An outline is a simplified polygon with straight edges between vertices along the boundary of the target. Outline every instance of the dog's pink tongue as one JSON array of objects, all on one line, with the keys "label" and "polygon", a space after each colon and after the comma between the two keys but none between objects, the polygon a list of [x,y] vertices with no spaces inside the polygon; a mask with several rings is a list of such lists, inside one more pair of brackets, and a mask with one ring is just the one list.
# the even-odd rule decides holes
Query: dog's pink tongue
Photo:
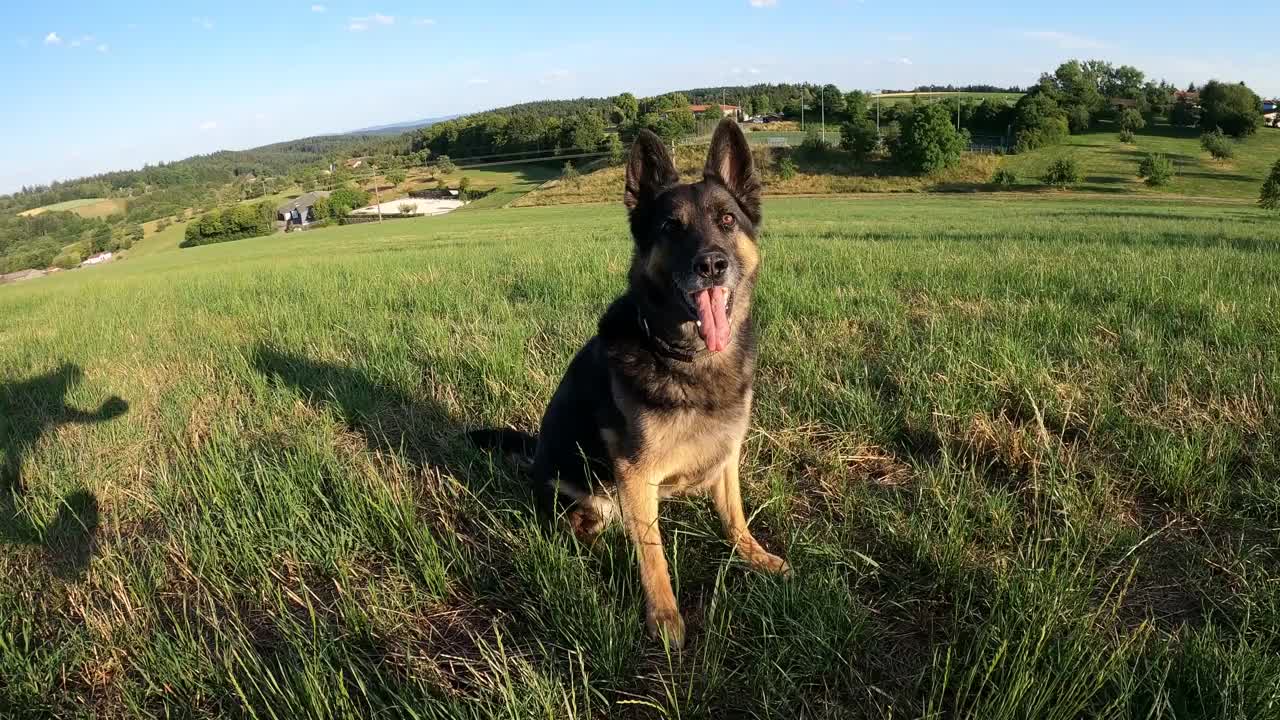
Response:
[{"label": "dog's pink tongue", "polygon": [[716,287],[698,292],[696,298],[700,324],[699,332],[710,352],[720,352],[728,346],[731,334],[729,322],[727,318],[727,288]]}]

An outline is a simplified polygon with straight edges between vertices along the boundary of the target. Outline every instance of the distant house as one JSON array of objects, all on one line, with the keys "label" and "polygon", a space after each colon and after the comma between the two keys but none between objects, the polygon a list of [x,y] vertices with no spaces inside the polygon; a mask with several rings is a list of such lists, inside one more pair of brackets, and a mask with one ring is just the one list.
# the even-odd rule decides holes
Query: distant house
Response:
[{"label": "distant house", "polygon": [[1199,107],[1200,101],[1200,93],[1197,91],[1176,91],[1174,97],[1174,103],[1183,102],[1194,108]]},{"label": "distant house", "polygon": [[1113,110],[1119,113],[1126,109],[1138,107],[1138,101],[1135,99],[1114,97],[1108,99],[1108,106]]},{"label": "distant house", "polygon": [[[731,117],[739,121],[746,119],[740,106],[726,105],[720,105],[723,117]],[[689,108],[692,114],[696,117],[701,118],[713,105],[707,104],[691,104]]]},{"label": "distant house", "polygon": [[288,222],[291,218],[297,223],[303,224],[316,220],[312,209],[316,201],[321,198],[326,198],[330,195],[330,191],[312,191],[299,196],[277,207],[277,220],[281,222]]}]

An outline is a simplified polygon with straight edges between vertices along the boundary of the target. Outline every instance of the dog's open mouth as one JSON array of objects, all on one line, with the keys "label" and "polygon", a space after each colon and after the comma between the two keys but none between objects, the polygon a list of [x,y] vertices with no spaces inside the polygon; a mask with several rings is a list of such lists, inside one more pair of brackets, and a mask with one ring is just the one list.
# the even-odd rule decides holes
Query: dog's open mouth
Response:
[{"label": "dog's open mouth", "polygon": [[729,345],[731,337],[731,297],[728,288],[720,286],[700,290],[691,294],[692,305],[696,312],[698,331],[710,352],[721,352]]}]

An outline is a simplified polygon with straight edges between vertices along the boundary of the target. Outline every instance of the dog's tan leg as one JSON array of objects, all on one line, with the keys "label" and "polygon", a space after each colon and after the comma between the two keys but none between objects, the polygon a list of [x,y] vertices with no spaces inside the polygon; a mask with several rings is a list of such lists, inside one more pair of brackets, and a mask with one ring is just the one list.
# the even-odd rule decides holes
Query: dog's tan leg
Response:
[{"label": "dog's tan leg", "polygon": [[618,494],[625,529],[636,550],[647,607],[646,624],[650,633],[656,637],[664,637],[675,649],[683,646],[685,628],[676,603],[658,521],[659,499],[657,481],[632,470],[619,472]]},{"label": "dog's tan leg", "polygon": [[753,536],[748,527],[742,503],[739,476],[740,449],[735,449],[731,455],[719,480],[711,485],[712,497],[727,537],[735,546],[740,554],[755,568],[764,572],[790,574],[790,566],[785,560],[766,551]]}]

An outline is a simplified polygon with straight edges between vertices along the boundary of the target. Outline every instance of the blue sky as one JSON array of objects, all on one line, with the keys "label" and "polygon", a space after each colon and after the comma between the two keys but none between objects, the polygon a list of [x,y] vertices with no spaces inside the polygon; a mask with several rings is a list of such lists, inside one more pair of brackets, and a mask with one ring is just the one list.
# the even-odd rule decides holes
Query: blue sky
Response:
[{"label": "blue sky", "polygon": [[855,0],[700,0],[696,2],[404,2],[397,0],[291,0],[15,2],[0,7],[0,68],[4,69],[6,105],[0,115],[0,193],[33,183],[168,160],[224,148],[237,149],[314,134],[475,110],[532,99],[608,95],[628,90],[643,95],[691,86],[809,80],[867,89],[934,83],[1027,84],[1064,59],[1097,57],[1134,65],[1180,85],[1215,78],[1245,81],[1265,96],[1280,94],[1273,38],[1280,16],[1276,3],[1093,2],[1025,3]]}]

